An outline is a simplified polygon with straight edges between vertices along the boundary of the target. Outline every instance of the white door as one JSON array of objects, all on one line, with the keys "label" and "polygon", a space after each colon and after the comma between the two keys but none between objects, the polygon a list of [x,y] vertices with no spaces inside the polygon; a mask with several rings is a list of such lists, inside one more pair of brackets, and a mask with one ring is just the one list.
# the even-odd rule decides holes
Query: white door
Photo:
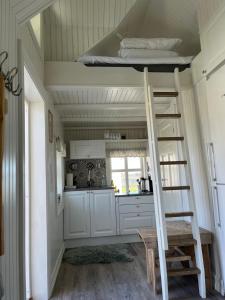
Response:
[{"label": "white door", "polygon": [[89,193],[85,191],[79,192],[66,192],[64,197],[65,201],[64,218],[64,238],[66,239],[81,238],[85,238],[90,237],[90,216],[89,197]]},{"label": "white door", "polygon": [[215,167],[215,174],[213,174],[214,179],[213,180],[220,183],[225,183],[225,161],[224,157],[225,153],[225,140],[224,136],[225,122],[225,65],[216,72],[210,77],[207,83],[208,103],[209,119],[210,123],[211,139],[212,142],[211,147],[211,165],[213,172]]},{"label": "white door", "polygon": [[93,237],[110,236],[116,235],[116,208],[114,191],[110,190],[96,190],[98,191],[94,191],[90,192],[90,197],[91,219],[91,236]]}]

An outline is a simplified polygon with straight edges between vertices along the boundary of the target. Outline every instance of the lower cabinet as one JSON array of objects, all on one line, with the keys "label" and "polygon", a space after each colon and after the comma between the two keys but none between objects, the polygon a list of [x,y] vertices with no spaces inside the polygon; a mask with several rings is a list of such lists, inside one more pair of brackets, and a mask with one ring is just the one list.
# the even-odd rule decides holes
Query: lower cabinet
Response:
[{"label": "lower cabinet", "polygon": [[115,198],[114,193],[113,191],[103,190],[98,190],[100,191],[95,191],[90,193],[90,201],[91,223],[91,236],[93,237],[110,236],[116,235],[116,215]]},{"label": "lower cabinet", "polygon": [[118,197],[117,202],[118,208],[117,210],[119,215],[118,218],[119,223],[117,227],[120,235],[136,234],[140,228],[150,228],[155,226],[155,222],[154,203],[153,196],[150,195],[146,196],[140,196]]},{"label": "lower cabinet", "polygon": [[80,192],[69,192],[65,193],[65,198],[64,221],[64,239],[85,238],[90,237],[91,228],[90,223],[89,194],[85,190]]},{"label": "lower cabinet", "polygon": [[85,238],[94,237],[111,236],[116,234],[116,219],[115,196],[113,190],[98,190],[94,191],[84,191],[66,192],[65,195],[64,223],[64,238],[66,239]]},{"label": "lower cabinet", "polygon": [[150,228],[155,225],[154,206],[153,196],[140,196],[118,197],[115,200],[115,195],[113,190],[96,190],[92,191],[76,191],[66,192],[64,195],[65,200],[64,219],[64,239],[71,239],[97,237],[121,235],[136,234],[141,227]]},{"label": "lower cabinet", "polygon": [[121,235],[126,234],[137,234],[139,228],[148,227],[152,227],[154,224],[154,216],[149,214],[148,212],[144,213],[135,213],[121,214],[120,217],[120,233]]}]

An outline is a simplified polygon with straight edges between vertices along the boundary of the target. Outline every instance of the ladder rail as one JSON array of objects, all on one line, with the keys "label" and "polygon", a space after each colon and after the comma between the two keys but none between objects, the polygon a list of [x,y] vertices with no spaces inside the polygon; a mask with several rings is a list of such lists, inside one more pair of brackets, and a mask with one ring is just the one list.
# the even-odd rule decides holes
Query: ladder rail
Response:
[{"label": "ladder rail", "polygon": [[201,298],[206,298],[205,275],[204,263],[203,258],[200,233],[199,228],[197,217],[197,212],[193,187],[193,183],[192,174],[190,163],[190,157],[187,138],[187,132],[185,124],[184,115],[184,110],[182,98],[182,94],[179,76],[179,70],[176,68],[174,73],[175,77],[175,86],[178,93],[177,102],[177,106],[178,112],[184,117],[179,121],[180,127],[179,125],[181,135],[184,136],[184,140],[182,143],[182,152],[186,155],[186,159],[189,163],[185,166],[185,175],[186,181],[188,180],[187,184],[191,186],[191,189],[188,191],[189,209],[194,212],[194,216],[192,218],[192,223],[191,221],[192,226],[193,238],[198,242],[195,246],[195,253],[196,261],[197,265],[201,271],[199,275],[198,273],[199,291]]},{"label": "ladder rail", "polygon": [[147,119],[148,139],[152,171],[152,175],[154,190],[154,200],[155,208],[156,224],[157,234],[158,248],[160,263],[160,273],[161,277],[163,300],[169,300],[168,289],[168,285],[167,268],[165,252],[168,248],[168,243],[165,216],[161,199],[162,199],[162,187],[160,169],[160,164],[159,159],[157,155],[158,148],[157,139],[155,135],[156,130],[156,126],[154,123],[153,94],[152,90],[149,84],[148,75],[148,68],[144,68],[144,85],[145,95],[146,115]]},{"label": "ladder rail", "polygon": [[148,71],[146,67],[144,72],[145,78],[145,90],[146,106],[146,110],[148,126],[148,133],[149,139],[148,137],[149,146],[151,153],[150,157],[152,166],[153,176],[153,183],[155,187],[154,198],[155,196],[155,205],[157,209],[159,222],[160,234],[162,240],[163,248],[164,250],[168,250],[168,243],[166,226],[165,217],[165,211],[163,206],[162,198],[163,200],[162,189],[161,177],[160,166],[160,162],[157,153],[159,153],[158,146],[157,138],[155,134],[156,130],[156,126],[154,122],[154,117],[153,98],[153,94],[152,90],[148,81]]}]

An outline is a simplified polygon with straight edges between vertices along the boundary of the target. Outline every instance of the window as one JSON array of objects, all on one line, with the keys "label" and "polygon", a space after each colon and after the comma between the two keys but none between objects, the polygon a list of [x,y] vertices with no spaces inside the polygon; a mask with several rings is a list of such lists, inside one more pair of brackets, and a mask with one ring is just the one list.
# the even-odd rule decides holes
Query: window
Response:
[{"label": "window", "polygon": [[144,158],[142,157],[122,157],[118,158],[111,158],[111,162],[112,178],[114,184],[121,194],[122,193],[136,193],[138,192],[138,188],[137,179],[144,176]]}]

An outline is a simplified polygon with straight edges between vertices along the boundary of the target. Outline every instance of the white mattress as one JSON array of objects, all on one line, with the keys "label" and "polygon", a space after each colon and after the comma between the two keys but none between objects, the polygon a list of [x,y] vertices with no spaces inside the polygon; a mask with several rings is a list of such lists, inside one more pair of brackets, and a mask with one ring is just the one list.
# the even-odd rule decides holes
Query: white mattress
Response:
[{"label": "white mattress", "polygon": [[165,57],[163,58],[170,57],[177,57],[179,56],[177,52],[173,51],[165,50],[158,50],[140,49],[120,49],[118,53],[118,56],[122,58],[156,58]]},{"label": "white mattress", "polygon": [[179,57],[181,56],[176,57],[172,57],[158,58],[160,57],[154,58],[125,58],[117,57],[97,56],[92,56],[84,55],[79,58],[78,61],[84,64],[94,64],[92,65],[99,64],[116,64],[139,65],[143,65],[164,64],[174,64],[183,65],[190,64],[193,58],[192,56],[186,57]]}]

